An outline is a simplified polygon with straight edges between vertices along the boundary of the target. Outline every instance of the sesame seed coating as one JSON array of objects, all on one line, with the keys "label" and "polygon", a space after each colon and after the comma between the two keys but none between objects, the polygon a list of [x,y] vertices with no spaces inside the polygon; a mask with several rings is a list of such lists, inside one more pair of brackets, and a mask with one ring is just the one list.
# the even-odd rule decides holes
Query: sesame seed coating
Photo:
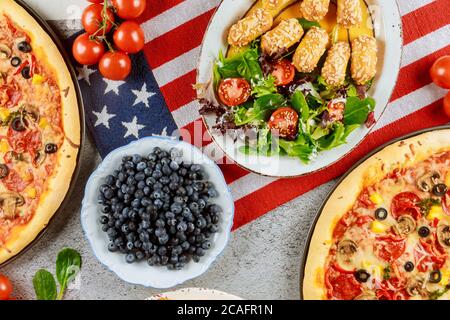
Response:
[{"label": "sesame seed coating", "polygon": [[261,47],[263,52],[269,55],[274,55],[282,49],[287,49],[296,43],[299,42],[304,33],[303,29],[301,25],[297,19],[293,18],[292,19],[284,20],[275,28],[263,35],[261,39]]},{"label": "sesame seed coating", "polygon": [[272,9],[276,8],[281,2],[281,0],[263,0],[262,2],[262,6],[263,8]]},{"label": "sesame seed coating", "polygon": [[351,53],[350,46],[347,42],[336,42],[331,48],[328,52],[327,58],[322,69],[322,75],[326,82],[328,84],[332,86],[339,86],[344,83],[348,64],[350,57]]},{"label": "sesame seed coating", "polygon": [[254,11],[251,15],[239,21],[231,27],[229,32],[228,39],[228,43],[234,46],[241,47],[246,45],[260,36],[271,28],[273,24],[273,18],[269,11],[264,9],[259,9]]},{"label": "sesame seed coating", "polygon": [[318,62],[325,52],[329,39],[328,33],[323,29],[316,27],[312,27],[306,34],[300,43],[294,55],[293,59],[293,63],[296,68],[299,72],[309,73],[313,71],[317,66]]},{"label": "sesame seed coating", "polygon": [[350,28],[361,24],[362,20],[362,9],[360,0],[337,0],[337,22],[341,25],[346,28]]},{"label": "sesame seed coating", "polygon": [[330,0],[305,0],[301,3],[300,8],[300,10],[304,18],[310,21],[319,21],[323,19],[326,15],[328,12],[329,8]]},{"label": "sesame seed coating", "polygon": [[376,75],[377,67],[377,43],[375,38],[367,35],[362,35],[355,39],[351,43],[352,50],[351,65],[351,71],[352,77],[355,82],[360,85],[364,85],[369,81]]}]

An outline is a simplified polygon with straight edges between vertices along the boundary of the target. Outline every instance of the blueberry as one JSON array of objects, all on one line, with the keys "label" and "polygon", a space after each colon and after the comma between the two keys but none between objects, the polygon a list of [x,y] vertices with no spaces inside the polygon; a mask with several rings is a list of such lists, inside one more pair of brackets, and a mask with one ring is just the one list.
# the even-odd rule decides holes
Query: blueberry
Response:
[{"label": "blueberry", "polygon": [[142,229],[147,229],[151,227],[149,226],[151,226],[149,221],[142,221],[140,225]]},{"label": "blueberry", "polygon": [[159,181],[162,185],[166,185],[169,184],[170,180],[169,177],[165,176],[164,176],[160,178]]},{"label": "blueberry", "polygon": [[177,225],[177,230],[180,232],[185,232],[187,229],[187,223],[183,221],[181,222]]},{"label": "blueberry", "polygon": [[183,251],[181,246],[179,245],[175,246],[172,250],[172,254],[174,255],[178,255],[182,253]]},{"label": "blueberry", "polygon": [[178,189],[179,188],[179,184],[174,182],[171,182],[169,185],[169,189],[172,191],[174,191]]},{"label": "blueberry", "polygon": [[156,179],[160,179],[163,175],[163,174],[160,170],[156,170],[152,173],[152,177]]},{"label": "blueberry", "polygon": [[196,221],[196,225],[198,229],[199,228],[202,229],[206,227],[207,223],[205,219],[206,218],[201,217]]},{"label": "blueberry", "polygon": [[150,195],[151,191],[151,188],[147,186],[146,186],[142,189],[143,191],[146,196]]},{"label": "blueberry", "polygon": [[217,215],[213,215],[211,219],[212,223],[214,224],[218,224],[220,220],[220,217]]},{"label": "blueberry", "polygon": [[158,255],[154,254],[151,258],[147,259],[149,260],[147,261],[150,266],[156,266],[160,265],[161,261],[161,259]]},{"label": "blueberry", "polygon": [[209,190],[208,188],[207,194],[209,197],[214,198],[218,196],[218,194],[215,188],[210,188]]},{"label": "blueberry", "polygon": [[125,224],[121,226],[121,231],[126,234],[130,232],[130,230],[128,224]]},{"label": "blueberry", "polygon": [[136,170],[139,171],[144,171],[147,167],[147,163],[143,161],[139,162],[136,166]]},{"label": "blueberry", "polygon": [[194,255],[193,254],[192,259],[195,263],[198,263],[200,261],[200,257],[198,255]]},{"label": "blueberry", "polygon": [[106,184],[111,185],[113,185],[114,184],[116,179],[115,178],[114,176],[110,175],[108,175],[105,179]]},{"label": "blueberry", "polygon": [[171,148],[169,151],[171,159],[175,159],[181,157],[183,155],[182,151],[176,148]]},{"label": "blueberry", "polygon": [[134,254],[136,255],[136,259],[139,260],[143,260],[145,258],[145,254],[141,251],[138,251]]},{"label": "blueberry", "polygon": [[142,242],[138,240],[134,241],[134,247],[137,248],[141,248],[142,244]]},{"label": "blueberry", "polygon": [[170,258],[170,263],[174,264],[178,263],[179,259],[178,261],[178,255],[172,255]]},{"label": "blueberry", "polygon": [[181,248],[182,246],[183,251],[187,251],[190,247],[191,246],[189,242],[187,241],[185,241],[181,243]]},{"label": "blueberry", "polygon": [[134,243],[130,241],[128,243],[127,241],[126,248],[131,251],[132,250],[134,249]]},{"label": "blueberry", "polygon": [[142,242],[146,242],[149,241],[150,237],[148,233],[143,232],[139,234],[139,238]]},{"label": "blueberry", "polygon": [[134,163],[132,161],[128,161],[124,163],[124,169],[127,170],[134,169]]},{"label": "blueberry", "polygon": [[108,250],[111,252],[115,252],[119,249],[118,248],[114,242],[110,242],[108,245]]},{"label": "blueberry", "polygon": [[203,242],[201,246],[202,249],[207,250],[211,248],[211,242],[208,240],[207,240]]},{"label": "blueberry", "polygon": [[199,198],[198,203],[200,210],[203,210],[206,206],[206,201],[202,199],[200,199]]},{"label": "blueberry", "polygon": [[143,156],[136,154],[132,156],[132,160],[134,164],[137,164],[141,162],[142,161],[142,157]]},{"label": "blueberry", "polygon": [[206,239],[205,235],[204,234],[200,234],[196,236],[196,243],[199,244],[203,243]]},{"label": "blueberry", "polygon": [[140,206],[140,201],[139,199],[135,199],[131,202],[131,206],[134,208],[139,208]]},{"label": "blueberry", "polygon": [[162,168],[162,173],[168,176],[172,173],[172,171],[169,166],[170,165],[164,164]]},{"label": "blueberry", "polygon": [[155,207],[159,209],[162,208],[163,204],[164,204],[163,201],[159,200],[161,199],[155,199],[153,203]]},{"label": "blueberry", "polygon": [[217,233],[219,229],[217,226],[218,225],[212,225],[209,229],[210,232],[213,233]]},{"label": "blueberry", "polygon": [[118,181],[123,183],[124,182],[126,181],[127,177],[125,173],[124,172],[120,172],[118,175]]},{"label": "blueberry", "polygon": [[195,229],[195,225],[191,222],[188,222],[187,225],[187,231],[188,233],[192,233]]},{"label": "blueberry", "polygon": [[155,236],[159,238],[160,237],[164,234],[166,234],[166,230],[163,228],[157,228],[155,231]]},{"label": "blueberry", "polygon": [[163,245],[167,243],[169,240],[169,236],[166,232],[166,234],[164,234],[158,238],[158,242]]},{"label": "blueberry", "polygon": [[145,183],[145,181],[139,181],[137,184],[137,188],[140,190],[145,190],[143,189],[147,187]]},{"label": "blueberry", "polygon": [[[136,199],[141,200],[144,196],[144,192],[142,190],[138,190],[134,193],[135,201]],[[140,204],[140,201],[139,202]]]},{"label": "blueberry", "polygon": [[114,192],[111,188],[107,188],[109,189],[106,189],[104,193],[104,197],[109,200],[113,198],[114,196]]},{"label": "blueberry", "polygon": [[204,249],[203,249],[200,247],[199,246],[196,250],[196,255],[200,257],[205,255]]},{"label": "blueberry", "polygon": [[169,258],[168,256],[162,256],[161,259],[161,264],[162,266],[166,266],[168,264]]},{"label": "blueberry", "polygon": [[186,193],[189,197],[190,196],[192,195],[194,191],[192,187],[191,186],[187,186],[185,187]]},{"label": "blueberry", "polygon": [[185,168],[180,168],[178,172],[179,175],[183,177],[187,175],[188,174],[188,170]]},{"label": "blueberry", "polygon": [[125,163],[132,160],[132,157],[130,156],[125,156],[122,158],[122,162]]},{"label": "blueberry", "polygon": [[106,225],[102,225],[101,229],[102,229],[103,232],[108,232],[106,231],[110,228],[109,227],[106,223]]},{"label": "blueberry", "polygon": [[162,193],[161,190],[157,190],[153,192],[151,196],[154,199],[160,199],[162,197]]},{"label": "blueberry", "polygon": [[219,206],[214,204],[215,205],[211,205],[209,208],[209,211],[212,213],[221,213],[222,211],[222,210]]},{"label": "blueberry", "polygon": [[148,177],[145,181],[146,185],[148,186],[152,186],[156,183],[156,179],[152,177]]},{"label": "blueberry", "polygon": [[172,226],[176,226],[177,224],[177,220],[175,219],[171,219],[167,220],[167,225]]},{"label": "blueberry", "polygon": [[192,211],[197,211],[199,210],[199,206],[198,203],[194,202],[191,202],[189,205],[189,209]]},{"label": "blueberry", "polygon": [[182,212],[183,210],[183,206],[182,208],[181,204],[177,203],[173,203],[170,208],[173,213],[178,214]]},{"label": "blueberry", "polygon": [[157,249],[157,253],[161,256],[166,256],[167,254],[167,248],[165,246],[161,246]]},{"label": "blueberry", "polygon": [[171,211],[167,211],[165,214],[165,218],[169,219],[173,219],[175,218],[175,214],[172,212]]},{"label": "blueberry", "polygon": [[202,169],[200,165],[196,164],[193,164],[192,166],[191,164],[190,171],[195,172],[197,172],[201,170]]}]

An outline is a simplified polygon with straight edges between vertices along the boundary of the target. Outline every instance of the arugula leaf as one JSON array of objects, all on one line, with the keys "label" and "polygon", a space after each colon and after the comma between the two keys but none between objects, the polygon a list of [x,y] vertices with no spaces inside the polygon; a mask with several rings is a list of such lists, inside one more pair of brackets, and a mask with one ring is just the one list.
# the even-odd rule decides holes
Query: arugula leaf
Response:
[{"label": "arugula leaf", "polygon": [[56,282],[52,274],[48,271],[44,269],[38,270],[33,278],[33,284],[37,299],[40,300],[56,300],[57,294]]},{"label": "arugula leaf", "polygon": [[277,93],[277,89],[275,85],[275,78],[271,75],[270,75],[265,79],[261,80],[254,85],[251,94],[258,98],[263,96],[265,95]]},{"label": "arugula leaf", "polygon": [[302,121],[306,123],[308,119],[310,114],[310,110],[307,102],[304,95],[303,94],[300,90],[296,90],[292,96],[291,98],[291,102],[292,106],[299,114],[302,120]]},{"label": "arugula leaf", "polygon": [[321,26],[318,22],[314,21],[310,21],[304,18],[299,18],[298,20],[302,27],[306,32],[308,30],[312,27],[321,27]]},{"label": "arugula leaf", "polygon": [[272,111],[281,107],[286,104],[286,100],[283,95],[279,94],[268,94],[256,99],[252,107],[248,109],[240,108],[238,110],[235,114],[235,124],[239,126],[247,124],[253,122],[265,121],[270,115]]},{"label": "arugula leaf", "polygon": [[347,100],[345,109],[344,114],[344,124],[347,125],[359,124],[360,125],[365,123],[370,112],[372,112],[375,108],[375,100],[369,97],[361,101],[358,97],[348,97]]},{"label": "arugula leaf", "polygon": [[58,300],[61,300],[67,286],[75,277],[81,268],[81,256],[75,249],[66,248],[58,253],[56,264],[56,274],[58,281],[60,285],[60,291],[58,296]]}]

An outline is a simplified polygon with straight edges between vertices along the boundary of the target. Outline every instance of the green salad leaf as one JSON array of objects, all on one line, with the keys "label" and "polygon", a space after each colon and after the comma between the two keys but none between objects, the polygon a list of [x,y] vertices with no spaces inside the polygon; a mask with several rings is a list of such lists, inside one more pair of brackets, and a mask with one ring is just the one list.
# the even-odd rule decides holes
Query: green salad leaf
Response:
[{"label": "green salad leaf", "polygon": [[352,125],[356,124],[360,125],[365,123],[370,112],[372,112],[375,108],[375,100],[369,97],[365,99],[361,100],[357,97],[352,96],[347,98],[346,106],[344,113],[344,125]]},{"label": "green salad leaf", "polygon": [[296,90],[292,96],[291,99],[291,103],[293,108],[297,111],[300,116],[302,121],[306,123],[308,121],[310,114],[310,110],[308,104],[304,95],[300,90]]},{"label": "green salad leaf", "polygon": [[57,295],[57,291],[56,282],[52,273],[44,269],[38,270],[33,278],[33,284],[37,299],[40,300],[56,300]]},{"label": "green salad leaf", "polygon": [[61,299],[67,287],[68,283],[72,281],[81,268],[81,256],[75,249],[66,248],[58,253],[56,264],[56,273],[57,279],[60,285],[60,292],[58,298]]},{"label": "green salad leaf", "polygon": [[292,157],[296,157],[300,159],[303,163],[309,163],[316,154],[317,150],[315,146],[309,144],[306,140],[303,135],[299,135],[295,141],[287,141],[281,138],[279,141],[280,148],[288,155]]},{"label": "green salad leaf", "polygon": [[275,78],[271,75],[268,76],[268,77],[259,81],[253,86],[252,93],[251,93],[254,97],[259,98],[265,95],[267,95],[277,93],[277,89],[275,85]]},{"label": "green salad leaf", "polygon": [[352,132],[360,126],[359,124],[351,125],[345,125],[339,122],[337,122],[332,125],[331,133],[318,139],[318,143],[320,150],[329,150],[337,147],[346,143],[346,139],[350,134]]},{"label": "green salad leaf", "polygon": [[261,122],[266,121],[272,112],[273,111],[281,107],[286,105],[286,100],[283,95],[279,94],[267,94],[255,100],[252,107],[247,109],[245,106],[239,106],[235,114],[235,124],[239,126],[251,123],[257,122]]}]

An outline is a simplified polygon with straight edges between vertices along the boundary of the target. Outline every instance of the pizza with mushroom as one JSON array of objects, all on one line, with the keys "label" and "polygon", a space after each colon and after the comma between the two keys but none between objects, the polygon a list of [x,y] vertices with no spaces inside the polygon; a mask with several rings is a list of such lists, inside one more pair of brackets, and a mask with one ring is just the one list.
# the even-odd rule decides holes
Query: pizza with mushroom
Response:
[{"label": "pizza with mushroom", "polygon": [[450,129],[440,129],[398,142],[377,153],[357,168],[339,185],[325,205],[314,230],[308,252],[303,283],[303,294],[306,299],[364,300],[448,299],[450,295]]},{"label": "pizza with mushroom", "polygon": [[69,71],[57,47],[50,37],[27,11],[13,0],[1,0],[0,5],[0,264],[14,256],[34,240],[48,222],[60,205],[66,194],[76,165],[80,141],[80,121],[76,91]]}]

